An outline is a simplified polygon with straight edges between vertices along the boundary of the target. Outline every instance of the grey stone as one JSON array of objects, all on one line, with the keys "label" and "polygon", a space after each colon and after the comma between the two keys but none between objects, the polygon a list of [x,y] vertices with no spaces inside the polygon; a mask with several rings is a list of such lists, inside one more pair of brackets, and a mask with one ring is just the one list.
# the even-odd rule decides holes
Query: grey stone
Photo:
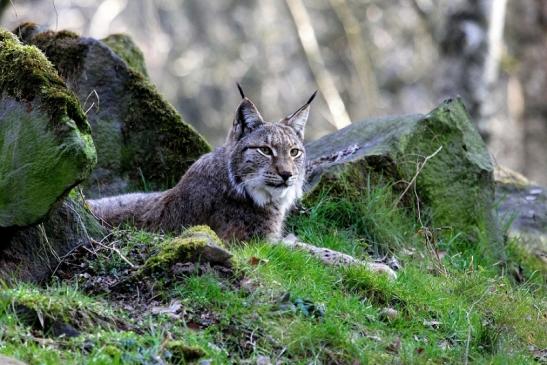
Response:
[{"label": "grey stone", "polygon": [[[105,39],[106,43],[92,38],[82,37],[67,31],[41,31],[35,24],[25,23],[14,30],[24,42],[35,45],[42,50],[67,81],[68,85],[77,95],[86,112],[91,126],[93,139],[97,148],[98,164],[90,179],[84,185],[89,197],[113,195],[133,190],[164,189],[175,184],[192,162],[210,150],[210,146],[192,127],[185,123],[177,112],[157,91],[144,74],[144,63],[140,62],[136,48],[127,36]],[[126,45],[128,53],[121,52]],[[108,48],[108,44],[112,45],[115,49]]]},{"label": "grey stone", "polygon": [[331,183],[343,176],[358,189],[366,188],[368,183],[375,183],[380,175],[400,189],[404,199],[416,200],[413,189],[407,189],[410,182],[414,182],[421,206],[430,212],[433,226],[449,228],[453,231],[465,233],[469,241],[477,241],[477,230],[488,232],[488,238],[492,243],[501,241],[497,223],[493,213],[494,193],[493,165],[484,142],[471,122],[463,104],[459,99],[444,102],[428,114],[371,119],[356,123],[308,144],[307,149],[309,161],[307,175],[309,186],[308,196],[313,196],[313,192],[318,186]]}]

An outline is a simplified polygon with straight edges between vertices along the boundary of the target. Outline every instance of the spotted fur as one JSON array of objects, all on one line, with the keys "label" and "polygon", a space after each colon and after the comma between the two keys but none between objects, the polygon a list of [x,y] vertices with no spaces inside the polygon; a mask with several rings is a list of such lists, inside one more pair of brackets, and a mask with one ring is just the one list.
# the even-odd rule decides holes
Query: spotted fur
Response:
[{"label": "spotted fur", "polygon": [[305,172],[304,128],[308,117],[311,99],[294,113],[275,123],[265,121],[252,101],[244,97],[236,111],[234,122],[224,145],[203,156],[192,165],[175,187],[163,192],[130,194],[87,201],[94,214],[113,227],[127,221],[147,230],[178,232],[187,227],[200,224],[207,224],[224,240],[248,240],[255,237],[273,239],[280,238],[286,213],[302,194]]}]

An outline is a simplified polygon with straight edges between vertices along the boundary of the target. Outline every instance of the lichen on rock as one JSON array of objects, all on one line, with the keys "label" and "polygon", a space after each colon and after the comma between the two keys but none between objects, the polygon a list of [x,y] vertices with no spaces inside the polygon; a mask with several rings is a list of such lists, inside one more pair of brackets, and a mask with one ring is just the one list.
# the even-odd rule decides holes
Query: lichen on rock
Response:
[{"label": "lichen on rock", "polygon": [[88,177],[96,161],[96,154],[89,124],[77,98],[66,86],[55,69],[38,48],[22,44],[12,33],[0,29],[0,223],[0,227],[24,226],[36,223],[43,219],[56,203],[76,185]]}]

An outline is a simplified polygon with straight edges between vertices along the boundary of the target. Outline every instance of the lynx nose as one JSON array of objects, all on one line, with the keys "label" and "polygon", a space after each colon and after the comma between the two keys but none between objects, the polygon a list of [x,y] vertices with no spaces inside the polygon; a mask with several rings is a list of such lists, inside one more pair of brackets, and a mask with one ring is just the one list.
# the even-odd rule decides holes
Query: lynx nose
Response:
[{"label": "lynx nose", "polygon": [[287,181],[292,175],[293,174],[287,171],[281,171],[280,173],[279,171],[279,175],[283,180],[284,182],[288,182]]}]

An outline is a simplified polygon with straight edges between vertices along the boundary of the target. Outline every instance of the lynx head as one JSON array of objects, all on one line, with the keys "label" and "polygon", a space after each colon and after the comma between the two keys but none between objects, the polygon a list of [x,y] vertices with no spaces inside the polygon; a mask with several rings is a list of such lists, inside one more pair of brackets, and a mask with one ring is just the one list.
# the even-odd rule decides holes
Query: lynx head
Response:
[{"label": "lynx head", "polygon": [[316,93],[301,107],[295,112],[277,122],[265,122],[258,110],[251,100],[244,96],[240,88],[243,99],[237,109],[233,125],[229,134],[225,145],[229,153],[229,168],[230,180],[233,186],[239,193],[248,195],[256,205],[263,207],[274,206],[284,211],[288,208],[301,196],[305,175],[305,164],[304,129],[309,113],[310,104]]}]

